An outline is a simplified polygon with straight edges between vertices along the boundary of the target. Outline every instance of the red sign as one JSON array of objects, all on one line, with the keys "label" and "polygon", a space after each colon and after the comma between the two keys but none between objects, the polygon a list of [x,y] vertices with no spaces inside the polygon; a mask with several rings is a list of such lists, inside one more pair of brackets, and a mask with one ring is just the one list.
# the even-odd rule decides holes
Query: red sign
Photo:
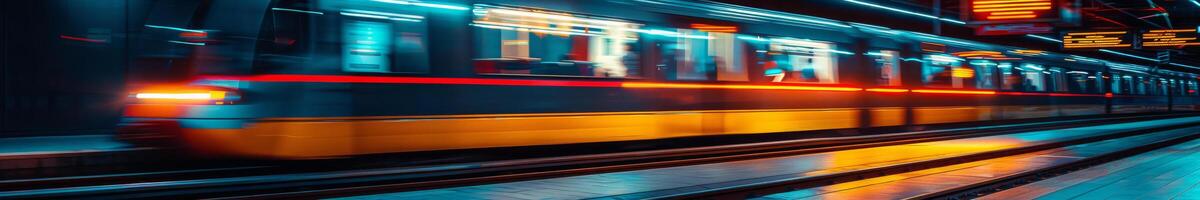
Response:
[{"label": "red sign", "polygon": [[1011,35],[1037,34],[1044,33],[1052,33],[1054,27],[1045,23],[1026,23],[1024,24],[1005,24],[987,25],[983,25],[976,27],[976,34],[982,36]]}]

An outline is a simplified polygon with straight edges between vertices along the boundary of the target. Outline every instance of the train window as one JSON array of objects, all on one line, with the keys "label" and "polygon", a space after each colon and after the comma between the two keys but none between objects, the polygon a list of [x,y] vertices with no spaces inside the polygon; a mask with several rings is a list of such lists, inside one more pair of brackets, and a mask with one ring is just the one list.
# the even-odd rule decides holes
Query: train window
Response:
[{"label": "train window", "polygon": [[313,42],[311,36],[312,32],[311,28],[314,14],[299,12],[295,12],[304,9],[304,8],[273,7],[270,18],[271,22],[270,27],[272,31],[270,40],[272,45],[268,45],[265,54],[271,54],[283,56],[290,56],[306,58],[311,56],[311,46]]},{"label": "train window", "polygon": [[835,49],[835,45],[829,42],[789,38],[779,38],[761,39],[766,43],[765,48],[757,50],[755,55],[764,56],[758,59],[763,61],[760,66],[766,79],[772,82],[794,82],[817,83],[837,83],[836,63],[837,59],[836,55],[853,54]]},{"label": "train window", "polygon": [[638,40],[636,31],[641,25],[622,21],[560,13],[510,8],[484,7],[476,7],[473,26],[478,27],[476,36],[477,54],[474,65],[478,73],[576,76],[607,77],[635,77],[640,76]]},{"label": "train window", "polygon": [[266,24],[258,40],[259,44],[257,50],[255,71],[291,70],[306,70],[310,66],[323,64],[336,65],[331,63],[325,63],[331,61],[336,62],[336,57],[332,58],[316,56],[317,44],[316,37],[318,29],[323,28],[319,22],[325,13],[312,11],[309,2],[302,0],[291,0],[280,2],[269,11],[269,15],[265,22]]},{"label": "train window", "polygon": [[892,50],[881,50],[867,53],[873,59],[876,70],[879,70],[879,76],[877,79],[876,84],[882,86],[902,86],[902,80],[900,77],[900,73],[899,52]]},{"label": "train window", "polygon": [[1046,75],[1045,69],[1038,65],[1026,63],[1022,64],[1018,67],[1011,63],[1004,62],[997,65],[1002,74],[1002,89],[1017,91],[1046,91]]},{"label": "train window", "polygon": [[1096,85],[1096,76],[1090,72],[1084,71],[1079,71],[1074,70],[1065,72],[1066,79],[1066,87],[1067,91],[1074,93],[1097,93],[1098,91],[1095,87],[1091,87]]},{"label": "train window", "polygon": [[371,10],[346,9],[339,13],[343,16],[342,25],[342,53],[343,59],[342,70],[350,72],[396,72],[423,73],[429,71],[429,56],[427,50],[427,25],[424,13],[398,9],[375,9]]},{"label": "train window", "polygon": [[1113,82],[1114,92],[1120,94],[1125,94],[1130,95],[1135,94],[1134,80],[1132,76],[1116,74],[1117,75],[1113,75]]},{"label": "train window", "polygon": [[968,63],[975,72],[976,88],[983,89],[995,89],[996,85],[994,77],[995,77],[997,63],[992,61],[986,60],[972,60],[968,62]]},{"label": "train window", "polygon": [[713,39],[709,41],[709,51],[708,55],[717,70],[717,79],[721,81],[749,81],[749,78],[745,63],[747,63],[745,54],[747,46],[742,44],[743,41],[735,39],[735,34],[729,33],[722,33],[714,32],[709,34]]},{"label": "train window", "polygon": [[926,86],[935,87],[962,88],[969,88],[968,85],[974,85],[974,79],[976,75],[973,69],[969,66],[964,66],[965,59],[947,55],[926,55],[924,60],[922,73],[924,82]]},{"label": "train window", "polygon": [[653,63],[663,72],[664,78],[671,80],[711,80],[734,81],[748,81],[748,73],[744,66],[745,58],[741,52],[745,52],[745,45],[741,45],[741,41],[735,40],[735,34],[727,33],[706,32],[688,29],[677,29],[673,31],[657,30],[644,30],[640,31],[652,37],[657,50],[655,54],[660,58]]},{"label": "train window", "polygon": [[1047,79],[1048,72],[1042,66],[1034,64],[1022,64],[1021,68],[1025,83],[1025,88],[1021,91],[1047,91]]},{"label": "train window", "polygon": [[1196,90],[1200,90],[1200,85],[1196,84],[1196,81],[1194,80],[1188,80],[1188,96],[1198,96],[1198,93],[1200,93],[1200,91],[1196,91]]},{"label": "train window", "polygon": [[1120,75],[1115,74],[1110,76],[1110,82],[1111,88],[1109,92],[1110,92],[1114,94],[1125,94],[1124,90],[1126,90],[1126,86],[1125,88],[1122,83],[1123,79]]},{"label": "train window", "polygon": [[1134,91],[1134,95],[1150,95],[1150,92],[1146,92],[1151,89],[1146,85],[1150,85],[1150,79],[1148,79],[1144,77],[1134,77],[1133,81],[1134,87],[1133,86]]},{"label": "train window", "polygon": [[389,60],[390,49],[387,44],[391,43],[391,27],[388,23],[379,21],[355,20],[351,19],[345,21],[343,29],[344,33],[343,44],[343,70],[357,72],[388,72]]},{"label": "train window", "polygon": [[1068,80],[1065,73],[1064,69],[1056,67],[1052,67],[1048,70],[1042,72],[1045,74],[1049,84],[1047,86],[1048,91],[1057,92],[1069,92]]}]

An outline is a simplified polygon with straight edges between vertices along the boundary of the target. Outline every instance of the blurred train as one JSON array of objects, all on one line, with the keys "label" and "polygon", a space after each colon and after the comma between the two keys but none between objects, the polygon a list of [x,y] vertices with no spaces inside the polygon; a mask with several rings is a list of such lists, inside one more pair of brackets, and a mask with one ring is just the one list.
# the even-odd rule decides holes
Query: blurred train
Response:
[{"label": "blurred train", "polygon": [[1197,109],[1197,75],[1093,58],[989,44],[875,26],[712,2],[672,0],[544,1],[281,0],[265,1],[219,0],[203,1],[159,0],[147,14],[131,73],[131,92],[118,135],[129,141],[170,141],[197,152],[221,155],[284,159],[321,158],[399,152],[643,140],[735,134],[754,134],[915,125],[1013,119]]}]

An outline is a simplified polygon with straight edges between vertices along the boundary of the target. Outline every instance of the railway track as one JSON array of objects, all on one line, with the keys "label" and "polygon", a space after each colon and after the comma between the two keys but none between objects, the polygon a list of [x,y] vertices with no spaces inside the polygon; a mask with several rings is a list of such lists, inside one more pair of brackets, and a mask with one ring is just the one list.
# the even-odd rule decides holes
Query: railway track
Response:
[{"label": "railway track", "polygon": [[[1191,114],[1171,114],[1165,115],[1140,116],[1042,122],[982,127],[834,138],[808,139],[745,144],[602,154],[420,166],[410,166],[347,170],[288,173],[271,173],[287,166],[247,166],[224,168],[158,172],[0,181],[0,198],[10,199],[33,198],[215,198],[242,199],[316,197],[388,191],[402,191],[577,175],[629,170],[700,164],[862,148],[1046,130],[1186,116]],[[680,198],[720,196],[731,190],[721,192],[685,194],[665,198]],[[860,178],[889,170],[878,170],[854,175]],[[978,155],[981,159],[1002,154]],[[74,185],[69,183],[92,183],[89,185]],[[764,190],[746,189],[757,193]],[[785,184],[790,189],[797,186]],[[944,164],[953,162],[940,161]]]}]

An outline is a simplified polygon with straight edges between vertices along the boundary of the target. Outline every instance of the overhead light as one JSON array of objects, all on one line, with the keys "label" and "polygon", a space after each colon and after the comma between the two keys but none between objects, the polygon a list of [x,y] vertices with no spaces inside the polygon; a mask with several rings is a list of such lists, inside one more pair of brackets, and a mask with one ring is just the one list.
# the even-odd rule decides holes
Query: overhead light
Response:
[{"label": "overhead light", "polygon": [[855,0],[844,0],[844,1],[857,4],[878,8],[907,14],[912,15],[933,19],[937,19],[937,20],[949,22],[957,24],[966,24],[965,22],[957,20],[952,19],[944,18],[937,16],[915,12],[889,7],[871,3]]},{"label": "overhead light", "polygon": [[1035,38],[1058,43],[1062,43],[1062,40],[1052,38],[1038,35],[1030,34],[1028,34],[1024,36]]}]

